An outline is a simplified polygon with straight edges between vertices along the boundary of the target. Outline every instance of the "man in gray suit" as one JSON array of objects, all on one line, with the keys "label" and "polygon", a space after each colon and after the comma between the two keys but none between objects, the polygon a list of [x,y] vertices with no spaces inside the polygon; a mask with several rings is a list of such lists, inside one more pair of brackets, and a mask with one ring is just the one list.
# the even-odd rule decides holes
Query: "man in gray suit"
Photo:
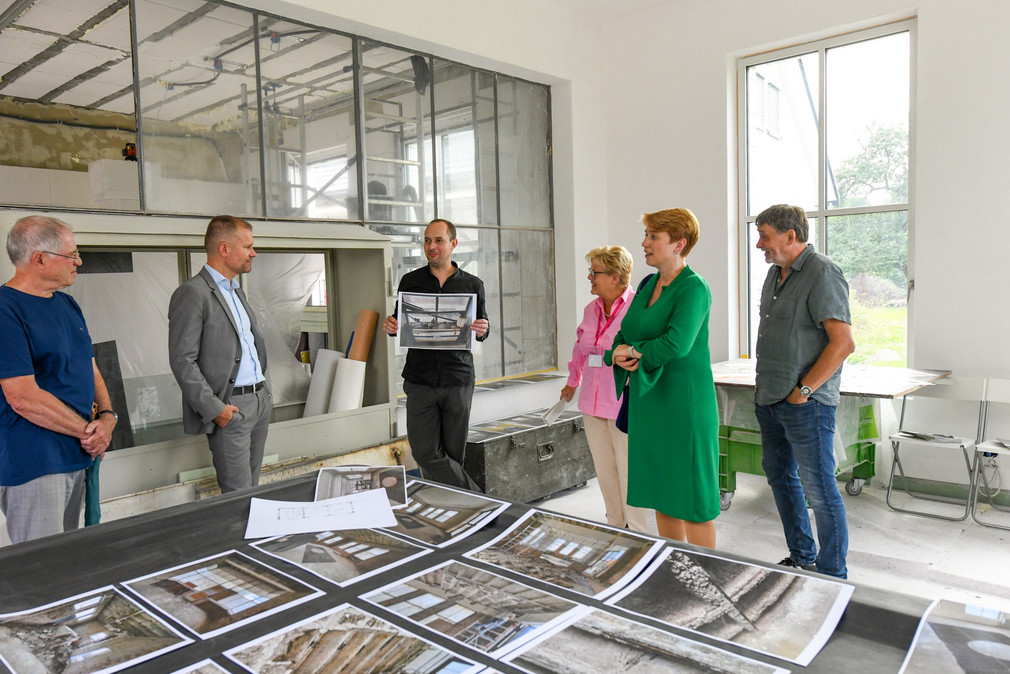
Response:
[{"label": "man in gray suit", "polygon": [[169,344],[170,366],[182,390],[184,431],[189,434],[207,434],[221,492],[228,492],[257,485],[272,411],[271,397],[265,383],[267,360],[265,340],[257,331],[255,319],[236,277],[250,271],[255,252],[251,224],[233,216],[221,215],[210,220],[205,237],[207,263],[201,271],[174,292],[169,305]]}]

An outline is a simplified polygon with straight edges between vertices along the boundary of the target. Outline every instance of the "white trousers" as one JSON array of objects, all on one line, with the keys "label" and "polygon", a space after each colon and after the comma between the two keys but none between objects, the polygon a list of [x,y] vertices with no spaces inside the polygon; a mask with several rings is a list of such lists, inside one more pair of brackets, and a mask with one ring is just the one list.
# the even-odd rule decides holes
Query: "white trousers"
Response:
[{"label": "white trousers", "polygon": [[606,510],[606,520],[608,525],[621,528],[626,526],[632,530],[645,533],[650,533],[649,524],[655,520],[654,512],[648,509],[627,505],[628,473],[628,435],[617,429],[615,420],[583,414],[586,434]]}]

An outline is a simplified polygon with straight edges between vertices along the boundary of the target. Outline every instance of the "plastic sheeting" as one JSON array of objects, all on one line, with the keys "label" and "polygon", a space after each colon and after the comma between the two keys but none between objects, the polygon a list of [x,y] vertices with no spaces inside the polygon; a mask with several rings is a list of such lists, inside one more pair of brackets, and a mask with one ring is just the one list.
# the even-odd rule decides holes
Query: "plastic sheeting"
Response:
[{"label": "plastic sheeting", "polygon": [[[180,283],[177,251],[149,252],[132,252],[132,271],[116,273],[82,273],[66,292],[75,298],[82,308],[93,342],[116,341],[132,425],[136,432],[151,426],[167,427],[181,419],[181,394],[171,374],[168,355],[168,308],[171,295]],[[302,328],[302,314],[313,287],[324,277],[325,254],[261,252],[253,263],[253,270],[242,280],[260,330],[267,342],[268,361],[267,378],[276,404],[305,401],[309,377],[294,354]],[[207,258],[202,252],[190,254],[191,267],[196,274]],[[155,440],[141,434],[136,441],[142,443]],[[181,423],[171,434],[182,437]]]}]

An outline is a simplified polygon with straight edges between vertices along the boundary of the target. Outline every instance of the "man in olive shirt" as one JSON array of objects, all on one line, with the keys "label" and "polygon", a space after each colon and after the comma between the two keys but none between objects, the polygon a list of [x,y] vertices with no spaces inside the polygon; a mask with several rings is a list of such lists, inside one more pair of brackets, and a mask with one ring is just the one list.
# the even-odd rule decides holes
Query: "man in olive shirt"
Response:
[{"label": "man in olive shirt", "polygon": [[[846,281],[838,265],[807,244],[808,222],[803,208],[778,204],[763,211],[756,220],[759,237],[757,245],[771,264],[762,292],[756,355],[757,382],[755,408],[762,435],[762,466],[774,494],[790,555],[779,563],[846,579],[848,535],[845,510],[835,479],[834,433],[842,363],[854,351]],[[819,547],[814,543],[806,503],[814,510]]]}]

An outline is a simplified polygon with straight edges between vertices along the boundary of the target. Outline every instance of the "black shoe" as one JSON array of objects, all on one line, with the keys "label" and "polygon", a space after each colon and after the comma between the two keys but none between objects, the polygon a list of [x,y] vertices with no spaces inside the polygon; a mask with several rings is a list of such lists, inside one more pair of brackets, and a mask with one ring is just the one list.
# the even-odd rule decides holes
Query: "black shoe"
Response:
[{"label": "black shoe", "polygon": [[798,568],[806,571],[815,572],[817,571],[815,564],[809,564],[803,565],[799,564],[789,556],[778,562],[778,565],[793,568]]}]

